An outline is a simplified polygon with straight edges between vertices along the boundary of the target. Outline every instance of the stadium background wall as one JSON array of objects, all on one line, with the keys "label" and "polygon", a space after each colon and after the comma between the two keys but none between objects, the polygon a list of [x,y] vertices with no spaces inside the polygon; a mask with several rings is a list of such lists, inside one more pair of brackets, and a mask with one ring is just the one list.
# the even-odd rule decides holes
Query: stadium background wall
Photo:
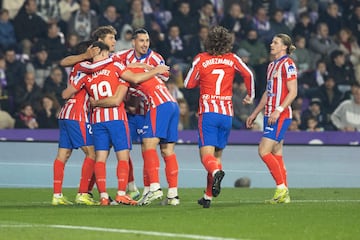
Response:
[{"label": "stadium background wall", "polygon": [[[287,145],[284,150],[284,154],[287,168],[290,188],[327,188],[331,187],[360,188],[360,183],[360,150],[359,146],[299,145]],[[13,187],[41,187],[52,188],[53,163],[57,150],[57,142],[9,141],[0,141],[0,188]],[[274,183],[265,165],[257,155],[257,145],[249,145],[239,144],[226,146],[223,156],[223,164],[226,175],[223,181],[223,187],[233,187],[236,180],[241,177],[250,177],[252,188],[274,188]],[[198,187],[202,188],[206,185],[204,181],[206,174],[199,160],[197,144],[178,144],[176,148],[179,164],[179,188]],[[64,187],[77,187],[83,159],[83,154],[81,150],[75,150],[66,166],[65,172]],[[139,144],[134,144],[131,154],[134,163],[136,184],[142,187],[142,168],[143,164]],[[115,174],[116,159],[112,150],[107,163],[108,187],[113,188],[117,185]],[[167,188],[164,174],[164,164],[161,160],[161,184],[163,188]]]}]

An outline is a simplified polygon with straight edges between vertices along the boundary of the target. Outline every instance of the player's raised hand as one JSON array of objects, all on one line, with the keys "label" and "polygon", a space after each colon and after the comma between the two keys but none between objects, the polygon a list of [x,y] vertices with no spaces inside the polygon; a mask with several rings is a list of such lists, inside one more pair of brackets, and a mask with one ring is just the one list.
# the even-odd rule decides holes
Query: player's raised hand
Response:
[{"label": "player's raised hand", "polygon": [[91,44],[91,47],[90,45],[88,49],[87,47],[86,53],[87,59],[92,59],[92,58],[100,53],[100,48],[98,47],[93,47]]}]

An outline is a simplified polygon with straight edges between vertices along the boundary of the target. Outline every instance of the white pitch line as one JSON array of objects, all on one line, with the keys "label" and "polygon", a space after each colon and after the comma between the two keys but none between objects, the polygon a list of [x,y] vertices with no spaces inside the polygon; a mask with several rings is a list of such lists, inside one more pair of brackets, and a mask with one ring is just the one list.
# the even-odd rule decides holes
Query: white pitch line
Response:
[{"label": "white pitch line", "polygon": [[205,240],[244,240],[246,239],[233,238],[229,238],[210,236],[187,234],[170,233],[164,232],[147,231],[135,230],[121,229],[111,228],[92,227],[88,226],[80,226],[58,225],[52,225],[30,224],[0,224],[0,228],[28,228],[32,227],[45,228],[55,228],[64,229],[85,230],[89,231],[108,232],[116,233],[135,234],[140,235],[157,236],[161,237],[182,238],[190,239]]},{"label": "white pitch line", "polygon": [[[360,199],[343,199],[345,200],[339,199],[327,199],[319,200],[313,199],[309,199],[307,200],[291,200],[291,203],[338,203],[336,202],[343,203],[355,203],[360,202]],[[264,203],[265,199],[264,201],[244,200],[240,200],[236,201],[215,201],[218,203],[241,203]]]}]

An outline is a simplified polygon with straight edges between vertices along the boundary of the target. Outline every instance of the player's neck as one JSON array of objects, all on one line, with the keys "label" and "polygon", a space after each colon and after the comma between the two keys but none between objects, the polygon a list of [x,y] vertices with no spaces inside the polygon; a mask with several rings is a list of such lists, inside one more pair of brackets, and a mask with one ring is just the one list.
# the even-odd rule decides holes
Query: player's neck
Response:
[{"label": "player's neck", "polygon": [[106,59],[109,57],[109,53],[107,52],[103,52],[97,55],[93,58],[93,61],[96,62]]},{"label": "player's neck", "polygon": [[288,55],[284,52],[281,52],[281,53],[274,55],[274,60],[275,62],[281,59],[286,56]]}]

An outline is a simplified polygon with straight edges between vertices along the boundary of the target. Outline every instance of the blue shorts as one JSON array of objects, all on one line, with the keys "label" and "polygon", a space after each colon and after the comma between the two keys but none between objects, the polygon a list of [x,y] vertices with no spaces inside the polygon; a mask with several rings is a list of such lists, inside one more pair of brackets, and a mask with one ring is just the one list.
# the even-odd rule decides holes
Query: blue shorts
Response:
[{"label": "blue shorts", "polygon": [[93,141],[92,134],[91,124],[86,122],[81,122],[74,120],[63,119],[59,119],[58,121],[59,125],[59,145],[58,143],[59,148],[73,149],[77,149],[84,146],[88,146],[93,145]]},{"label": "blue shorts", "polygon": [[227,115],[210,112],[199,115],[199,125],[198,123],[199,129],[198,131],[199,135],[199,147],[208,146],[213,146],[220,149],[224,149],[227,144],[229,135],[232,127],[232,117]]},{"label": "blue shorts", "polygon": [[128,122],[130,131],[131,139],[133,143],[141,143],[142,139],[143,128],[145,121],[145,115],[137,114],[131,114],[127,113]]},{"label": "blue shorts", "polygon": [[268,121],[269,117],[265,116],[264,119],[264,128],[263,137],[269,138],[278,142],[279,142],[284,139],[284,136],[286,131],[290,125],[291,123],[291,119],[289,118],[281,118],[281,115],[279,118],[276,122],[276,123],[272,125],[268,125]]},{"label": "blue shorts", "polygon": [[147,113],[145,119],[145,123],[143,129],[143,138],[152,138],[156,137],[160,139],[160,143],[169,143],[176,142],[178,139],[179,108],[177,102],[167,102],[160,105],[155,108],[151,108]]},{"label": "blue shorts", "polygon": [[129,130],[127,122],[120,120],[115,120],[113,121],[109,121],[100,123],[96,123],[92,125],[93,131],[95,151],[102,150],[109,150],[113,145],[115,153],[122,150],[131,149],[131,139]]}]

